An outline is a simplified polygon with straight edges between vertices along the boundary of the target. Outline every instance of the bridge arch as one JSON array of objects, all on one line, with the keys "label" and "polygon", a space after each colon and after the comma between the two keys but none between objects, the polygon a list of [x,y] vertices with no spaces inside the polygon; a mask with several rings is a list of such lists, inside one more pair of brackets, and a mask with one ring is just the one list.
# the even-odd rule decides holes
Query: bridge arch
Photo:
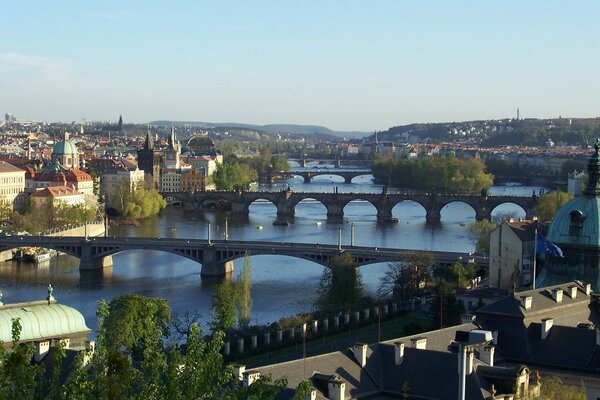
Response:
[{"label": "bridge arch", "polygon": [[491,220],[495,217],[499,217],[501,219],[506,219],[506,217],[523,218],[531,218],[533,215],[528,215],[527,210],[522,206],[514,202],[508,201],[503,201],[491,205],[490,208],[489,214],[486,218]]},{"label": "bridge arch", "polygon": [[372,173],[361,173],[361,174],[353,176],[354,177],[350,178],[348,183],[354,183],[354,180],[357,178],[371,177],[373,179],[374,177]]},{"label": "bridge arch", "polygon": [[[441,221],[456,223],[465,223],[465,221],[471,219],[475,219],[477,215],[477,208],[471,203],[462,199],[452,200],[447,202],[441,207],[440,212]],[[455,211],[460,211],[461,215],[457,218],[456,216],[457,212]],[[468,212],[469,215],[465,217],[465,216]]]},{"label": "bridge arch", "polygon": [[260,207],[264,210],[268,208],[269,209],[268,214],[277,214],[277,206],[273,200],[263,197],[259,197],[251,200],[244,204],[246,213],[250,213],[252,208],[256,208]]},{"label": "bridge arch", "polygon": [[359,197],[345,202],[341,205],[343,217],[347,219],[377,220],[378,211],[377,206],[370,201],[363,198]]},{"label": "bridge arch", "polygon": [[427,210],[423,204],[418,201],[410,199],[403,199],[392,205],[391,210],[391,216],[398,219],[399,221],[403,221],[409,219],[416,219],[425,218],[427,214]]}]

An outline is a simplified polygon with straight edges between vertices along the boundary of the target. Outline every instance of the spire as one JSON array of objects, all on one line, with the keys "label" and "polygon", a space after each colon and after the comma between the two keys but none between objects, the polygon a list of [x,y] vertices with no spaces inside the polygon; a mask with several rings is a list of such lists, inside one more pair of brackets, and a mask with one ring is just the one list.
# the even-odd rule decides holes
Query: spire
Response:
[{"label": "spire", "polygon": [[153,150],[154,148],[154,144],[153,139],[151,134],[150,129],[148,129],[145,142],[144,145],[144,150]]},{"label": "spire", "polygon": [[595,196],[600,195],[600,137],[594,145],[595,152],[590,158],[588,162],[588,184],[584,192],[584,195]]},{"label": "spire", "polygon": [[123,129],[123,122],[122,115],[120,115],[118,123],[118,131],[122,131]]}]

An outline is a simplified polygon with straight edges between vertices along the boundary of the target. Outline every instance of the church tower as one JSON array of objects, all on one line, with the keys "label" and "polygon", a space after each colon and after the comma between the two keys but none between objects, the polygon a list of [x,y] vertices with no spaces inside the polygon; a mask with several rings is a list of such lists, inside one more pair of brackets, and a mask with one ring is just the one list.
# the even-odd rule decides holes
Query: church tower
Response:
[{"label": "church tower", "polygon": [[163,165],[165,169],[180,169],[180,146],[179,142],[176,138],[174,127],[172,127],[171,132],[168,138],[168,145],[164,152],[164,165]]},{"label": "church tower", "polygon": [[137,151],[138,164],[138,168],[145,172],[146,181],[152,188],[159,188],[160,178],[161,155],[160,151],[155,150],[153,139],[149,128],[143,147]]}]

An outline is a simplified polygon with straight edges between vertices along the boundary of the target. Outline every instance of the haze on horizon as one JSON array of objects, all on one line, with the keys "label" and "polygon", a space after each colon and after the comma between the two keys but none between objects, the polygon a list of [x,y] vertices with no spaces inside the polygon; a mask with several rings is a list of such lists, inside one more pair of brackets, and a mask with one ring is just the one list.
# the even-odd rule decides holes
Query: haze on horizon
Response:
[{"label": "haze on horizon", "polygon": [[371,131],[414,122],[435,122],[514,117],[518,106],[522,117],[594,117],[600,115],[600,77],[600,1],[498,1],[494,2],[314,1],[176,1],[172,2],[126,1],[81,2],[69,1],[4,1],[0,33],[4,40],[0,52],[0,112],[40,121],[116,120],[121,113],[126,122],[145,122],[157,119],[262,124],[286,123],[324,126],[337,130]]}]

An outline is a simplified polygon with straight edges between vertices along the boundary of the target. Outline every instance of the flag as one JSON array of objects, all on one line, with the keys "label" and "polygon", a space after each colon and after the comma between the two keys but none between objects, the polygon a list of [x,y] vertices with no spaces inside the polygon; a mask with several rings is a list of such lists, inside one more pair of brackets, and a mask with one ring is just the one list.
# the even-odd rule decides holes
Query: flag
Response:
[{"label": "flag", "polygon": [[537,234],[536,253],[540,255],[547,254],[551,256],[556,257],[564,258],[563,254],[562,249],[550,241],[546,239],[547,238],[543,235],[539,233]]}]

